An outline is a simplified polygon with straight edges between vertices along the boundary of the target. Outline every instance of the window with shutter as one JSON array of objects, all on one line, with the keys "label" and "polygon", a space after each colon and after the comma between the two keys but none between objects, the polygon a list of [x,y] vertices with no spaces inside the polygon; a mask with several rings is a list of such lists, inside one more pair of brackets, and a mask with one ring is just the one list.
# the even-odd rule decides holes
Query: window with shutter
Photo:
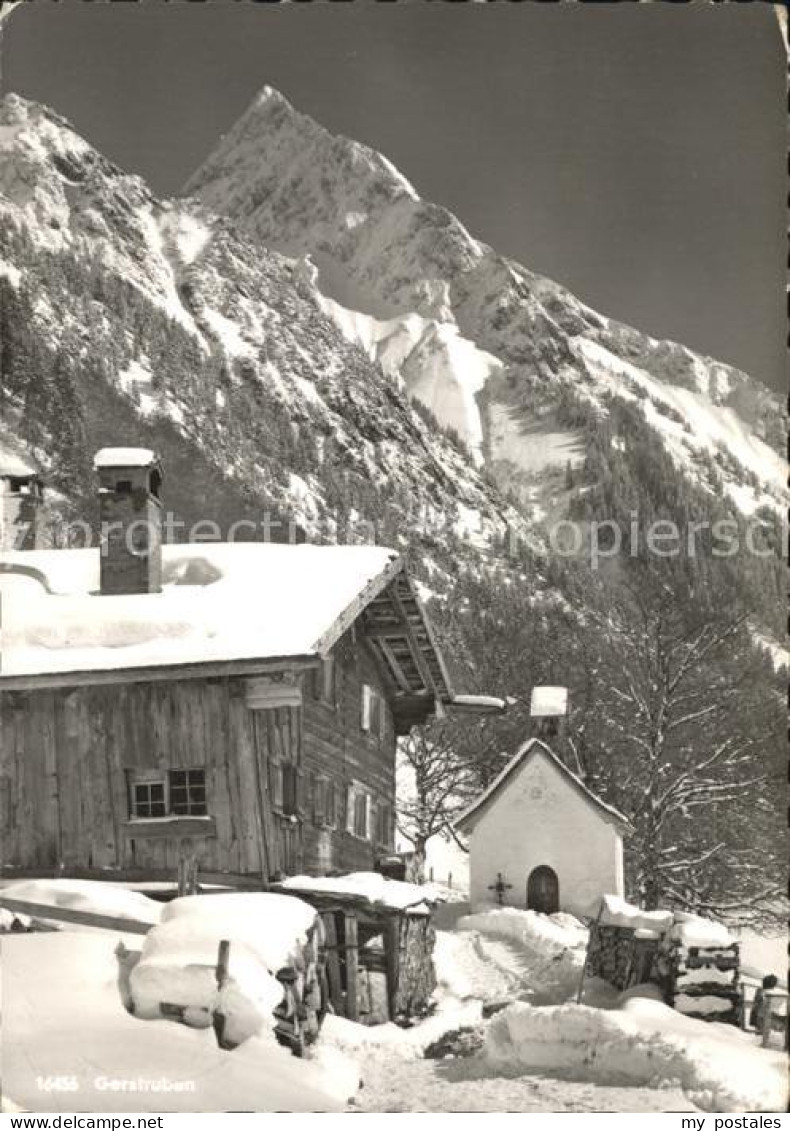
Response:
[{"label": "window with shutter", "polygon": [[298,787],[298,774],[297,767],[291,763],[281,764],[282,782],[282,812],[287,816],[298,815],[299,808]]},{"label": "window with shutter", "polygon": [[334,707],[336,704],[336,667],[334,659],[331,655],[324,658],[321,671],[322,679],[322,699],[328,705]]},{"label": "window with shutter", "polygon": [[377,844],[389,848],[392,841],[392,808],[388,803],[380,802],[377,807],[376,836]]},{"label": "window with shutter", "polygon": [[273,808],[280,810],[283,808],[283,768],[280,762],[275,759],[270,759],[268,765],[269,791]]},{"label": "window with shutter", "polygon": [[314,775],[313,780],[313,821],[315,825],[319,827],[323,826],[325,822],[326,804],[326,779],[319,775]]},{"label": "window with shutter", "polygon": [[361,792],[355,795],[354,816],[354,834],[358,837],[366,840],[368,836],[369,820],[369,810],[370,798],[365,794]]},{"label": "window with shutter", "polygon": [[361,724],[363,730],[381,742],[386,736],[386,711],[385,700],[381,693],[370,685],[364,683],[362,691],[362,699]]},{"label": "window with shutter", "polygon": [[346,792],[346,832],[354,834],[354,815],[355,791],[353,786],[348,786]]},{"label": "window with shutter", "polygon": [[362,691],[361,720],[361,726],[363,731],[370,732],[371,727],[372,694],[373,690],[369,684],[363,684]]}]

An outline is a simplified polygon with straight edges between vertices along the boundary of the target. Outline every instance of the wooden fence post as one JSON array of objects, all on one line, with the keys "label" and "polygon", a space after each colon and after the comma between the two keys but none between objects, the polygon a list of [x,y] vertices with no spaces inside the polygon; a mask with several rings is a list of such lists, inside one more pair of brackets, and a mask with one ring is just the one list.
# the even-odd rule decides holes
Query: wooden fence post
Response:
[{"label": "wooden fence post", "polygon": [[[217,962],[215,970],[215,975],[218,992],[221,993],[227,983],[229,967],[229,958],[230,940],[221,940],[219,944]],[[223,1049],[228,1047],[225,1040],[225,1033],[226,1017],[220,1008],[212,1012],[212,1026],[214,1030],[218,1046]]]},{"label": "wooden fence post", "polygon": [[344,1012],[342,984],[340,970],[335,912],[329,911],[323,917],[325,932],[326,966],[330,1000],[335,1014],[342,1016]]},{"label": "wooden fence post", "polygon": [[580,978],[576,999],[576,1003],[580,1005],[582,996],[588,961],[593,940],[594,929],[597,928],[602,916],[604,908],[604,899],[602,898],[598,912],[594,921],[590,926],[589,931],[587,947],[585,953],[585,958]]},{"label": "wooden fence post", "polygon": [[401,921],[400,916],[390,916],[387,920],[384,933],[385,967],[388,1019],[393,1022],[396,1018],[399,976]]},{"label": "wooden fence post", "polygon": [[767,1047],[770,1042],[770,1038],[772,1022],[772,1003],[770,995],[766,994],[764,997],[762,1019],[762,1036],[761,1043],[762,1047]]},{"label": "wooden fence post", "polygon": [[179,841],[178,882],[178,897],[195,894],[197,890],[197,859],[194,845],[190,837]]},{"label": "wooden fence post", "polygon": [[356,915],[350,911],[345,913],[345,957],[346,979],[346,1016],[351,1020],[356,1022],[359,1018],[359,993],[358,980],[359,966],[358,943],[358,927]]}]

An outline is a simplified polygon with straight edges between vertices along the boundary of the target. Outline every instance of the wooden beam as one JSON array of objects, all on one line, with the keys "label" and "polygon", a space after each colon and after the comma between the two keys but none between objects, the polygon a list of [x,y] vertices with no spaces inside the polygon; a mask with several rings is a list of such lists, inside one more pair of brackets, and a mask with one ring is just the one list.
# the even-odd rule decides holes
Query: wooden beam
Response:
[{"label": "wooden beam", "polygon": [[388,1008],[388,1019],[392,1022],[396,1020],[400,959],[400,940],[401,920],[399,916],[390,916],[387,921],[383,936],[386,968],[386,988]]},{"label": "wooden beam", "polygon": [[262,675],[285,670],[297,671],[318,667],[321,661],[317,655],[289,656],[176,665],[172,664],[153,667],[126,667],[110,670],[81,671],[30,675],[0,675],[0,694],[6,691],[64,687],[92,686],[141,682],[172,681],[181,679]]},{"label": "wooden beam", "polygon": [[216,823],[214,817],[175,816],[161,819],[133,819],[122,822],[122,830],[128,839],[167,839],[216,838]]},{"label": "wooden beam", "polygon": [[438,706],[440,699],[440,694],[428,664],[417,640],[407,616],[400,597],[394,585],[390,591],[391,599],[403,620],[404,632],[413,659],[425,687],[433,692]]},{"label": "wooden beam", "polygon": [[128,920],[120,917],[87,912],[56,906],[51,906],[15,899],[0,894],[0,906],[10,911],[40,919],[68,922],[134,934],[145,935],[150,931],[153,924],[145,923],[135,920]]},{"label": "wooden beam", "polygon": [[356,913],[346,911],[344,916],[345,938],[346,1001],[346,1016],[349,1020],[358,1021],[359,1017],[359,965],[358,942],[358,927]]},{"label": "wooden beam", "polygon": [[335,1013],[342,1016],[344,1012],[337,937],[335,913],[330,911],[322,914],[325,934],[326,964],[327,978],[330,998]]},{"label": "wooden beam", "polygon": [[396,681],[402,690],[409,692],[413,690],[406,677],[398,660],[384,637],[377,640],[377,643]]},{"label": "wooden beam", "polygon": [[448,699],[452,700],[454,694],[449,674],[447,670],[441,650],[436,639],[433,627],[419,595],[415,588],[409,570],[405,567],[403,577],[413,597],[414,602],[423,621],[426,634],[436,657],[437,662],[446,690]]}]

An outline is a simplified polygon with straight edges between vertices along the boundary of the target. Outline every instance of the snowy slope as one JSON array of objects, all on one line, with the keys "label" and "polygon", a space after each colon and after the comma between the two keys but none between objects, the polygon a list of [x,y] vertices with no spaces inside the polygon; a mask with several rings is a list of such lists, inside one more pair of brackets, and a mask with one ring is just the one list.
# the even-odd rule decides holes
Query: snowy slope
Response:
[{"label": "snowy slope", "polygon": [[[340,524],[360,525],[366,538],[373,524],[382,542],[393,529],[400,547],[424,532],[441,547],[474,526],[480,543],[468,551],[470,563],[509,527],[529,532],[527,525],[476,472],[481,436],[470,437],[476,457],[431,428],[409,403],[410,393],[423,396],[421,371],[403,387],[393,375],[393,358],[408,373],[409,359],[436,338],[435,365],[445,383],[435,397],[459,422],[495,360],[429,318],[392,326],[359,317],[356,336],[338,327],[348,315],[316,290],[308,263],[250,245],[229,222],[193,202],[159,202],[140,178],[124,173],[101,156],[62,119],[45,108],[9,94],[0,110],[0,254],[8,317],[25,348],[45,351],[45,363],[66,370],[70,400],[56,414],[41,365],[3,375],[9,396],[5,425],[24,438],[56,482],[77,457],[56,434],[62,414],[78,415],[86,436],[74,437],[74,449],[84,452],[107,443],[146,443],[161,450],[168,468],[188,468],[196,483],[167,481],[168,498],[185,518],[258,519],[268,511],[287,516],[313,539],[330,541],[351,536]],[[461,354],[470,360],[470,373],[461,380],[448,359]],[[381,158],[381,175],[393,178],[392,168]],[[68,468],[70,480],[78,479],[82,469]],[[412,198],[396,176],[400,194]]]},{"label": "snowy slope", "polygon": [[266,86],[184,188],[216,211],[233,218],[265,246],[314,258],[316,285],[330,298],[338,326],[374,353],[396,326],[396,348],[387,361],[389,371],[399,371],[408,388],[487,460],[504,486],[551,509],[557,498],[535,489],[536,481],[581,458],[576,430],[546,419],[546,395],[568,386],[599,418],[606,418],[610,393],[623,397],[630,378],[649,423],[677,456],[679,474],[698,484],[702,481],[677,430],[688,424],[697,445],[726,459],[725,487],[735,508],[748,515],[761,505],[782,506],[785,474],[777,454],[781,444],[778,400],[739,371],[671,342],[658,341],[596,313],[556,283],[536,275],[476,240],[448,210],[420,199],[413,187],[382,155],[354,141],[334,135],[292,107],[282,94]]}]

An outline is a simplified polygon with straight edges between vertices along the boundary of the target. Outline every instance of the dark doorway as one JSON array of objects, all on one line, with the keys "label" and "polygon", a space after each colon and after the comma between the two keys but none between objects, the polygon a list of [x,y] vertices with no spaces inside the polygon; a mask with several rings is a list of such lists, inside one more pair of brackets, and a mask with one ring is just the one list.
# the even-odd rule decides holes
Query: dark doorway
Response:
[{"label": "dark doorway", "polygon": [[527,883],[527,909],[546,914],[553,914],[559,911],[559,884],[557,875],[550,866],[542,865],[535,868],[529,875]]}]

